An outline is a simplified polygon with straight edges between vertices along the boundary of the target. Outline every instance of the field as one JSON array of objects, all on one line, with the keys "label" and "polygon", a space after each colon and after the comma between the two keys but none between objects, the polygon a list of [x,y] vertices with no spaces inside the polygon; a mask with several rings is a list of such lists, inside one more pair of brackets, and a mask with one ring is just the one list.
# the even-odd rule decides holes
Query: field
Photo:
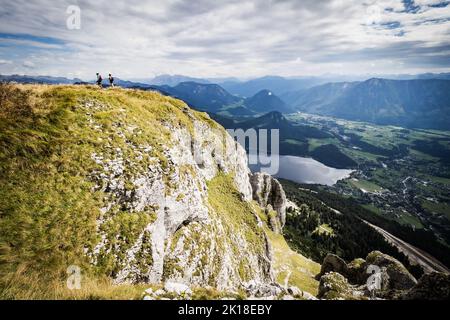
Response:
[{"label": "field", "polygon": [[351,178],[353,179],[349,179],[348,182],[355,187],[360,189],[361,191],[365,192],[369,192],[373,193],[378,192],[382,192],[383,188],[372,182],[365,180],[359,180],[355,178]]}]

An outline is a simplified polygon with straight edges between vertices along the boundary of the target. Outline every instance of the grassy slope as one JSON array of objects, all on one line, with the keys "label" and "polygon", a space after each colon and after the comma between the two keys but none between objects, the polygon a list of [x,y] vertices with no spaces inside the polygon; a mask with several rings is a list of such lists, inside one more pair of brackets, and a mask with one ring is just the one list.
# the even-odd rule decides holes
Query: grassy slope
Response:
[{"label": "grassy slope", "polygon": [[290,249],[286,241],[282,235],[274,233],[270,230],[266,230],[274,252],[274,269],[277,282],[284,286],[286,284],[297,287],[304,291],[305,291],[317,296],[319,282],[313,277],[320,272],[320,264],[317,263],[305,257]]},{"label": "grassy slope", "polygon": [[283,286],[295,286],[304,291],[305,291],[317,296],[319,283],[314,277],[320,272],[321,265],[291,249],[283,235],[275,233],[267,227],[268,223],[267,217],[255,203],[253,207],[258,214],[262,221],[269,241],[273,250],[274,271],[276,281]]}]

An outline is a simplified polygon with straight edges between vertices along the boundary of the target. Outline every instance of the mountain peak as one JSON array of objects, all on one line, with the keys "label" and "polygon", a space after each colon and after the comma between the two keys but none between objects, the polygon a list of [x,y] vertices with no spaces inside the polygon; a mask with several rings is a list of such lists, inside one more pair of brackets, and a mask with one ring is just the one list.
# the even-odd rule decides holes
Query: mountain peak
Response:
[{"label": "mountain peak", "polygon": [[274,95],[273,92],[267,89],[264,89],[260,91],[256,94],[254,95],[257,96],[270,96]]},{"label": "mountain peak", "polygon": [[216,84],[208,84],[189,81],[185,82],[182,82],[174,87],[165,88],[171,95],[187,102],[191,106],[197,109],[213,112],[217,112],[224,106],[233,104],[238,102],[240,99],[232,95],[220,86]]},{"label": "mountain peak", "polygon": [[291,108],[283,101],[270,90],[264,89],[255,94],[254,96],[245,100],[245,105],[251,110],[258,112],[266,112],[277,111],[281,113],[287,113],[292,112]]}]

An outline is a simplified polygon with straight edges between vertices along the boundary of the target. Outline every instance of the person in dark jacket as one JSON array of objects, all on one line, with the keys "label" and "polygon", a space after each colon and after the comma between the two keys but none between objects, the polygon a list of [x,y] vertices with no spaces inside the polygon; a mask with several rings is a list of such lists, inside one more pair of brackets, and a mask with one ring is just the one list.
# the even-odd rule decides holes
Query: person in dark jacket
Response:
[{"label": "person in dark jacket", "polygon": [[114,87],[114,79],[112,75],[110,73],[108,78],[110,83],[111,88],[112,87]]},{"label": "person in dark jacket", "polygon": [[101,75],[98,73],[96,73],[97,77],[97,84],[101,89],[102,87],[102,80],[103,80]]}]

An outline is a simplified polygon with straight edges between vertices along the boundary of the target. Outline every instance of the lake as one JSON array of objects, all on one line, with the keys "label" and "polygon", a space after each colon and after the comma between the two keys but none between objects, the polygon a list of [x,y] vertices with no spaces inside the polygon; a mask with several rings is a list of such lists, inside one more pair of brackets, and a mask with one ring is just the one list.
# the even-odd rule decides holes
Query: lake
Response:
[{"label": "lake", "polygon": [[[333,185],[338,181],[349,177],[354,170],[331,168],[311,158],[307,158],[294,156],[280,156],[279,160],[280,164],[278,174],[275,175],[276,177],[290,180],[298,183],[315,184],[327,185],[329,186]],[[260,171],[261,165],[249,165],[252,172]]]}]

